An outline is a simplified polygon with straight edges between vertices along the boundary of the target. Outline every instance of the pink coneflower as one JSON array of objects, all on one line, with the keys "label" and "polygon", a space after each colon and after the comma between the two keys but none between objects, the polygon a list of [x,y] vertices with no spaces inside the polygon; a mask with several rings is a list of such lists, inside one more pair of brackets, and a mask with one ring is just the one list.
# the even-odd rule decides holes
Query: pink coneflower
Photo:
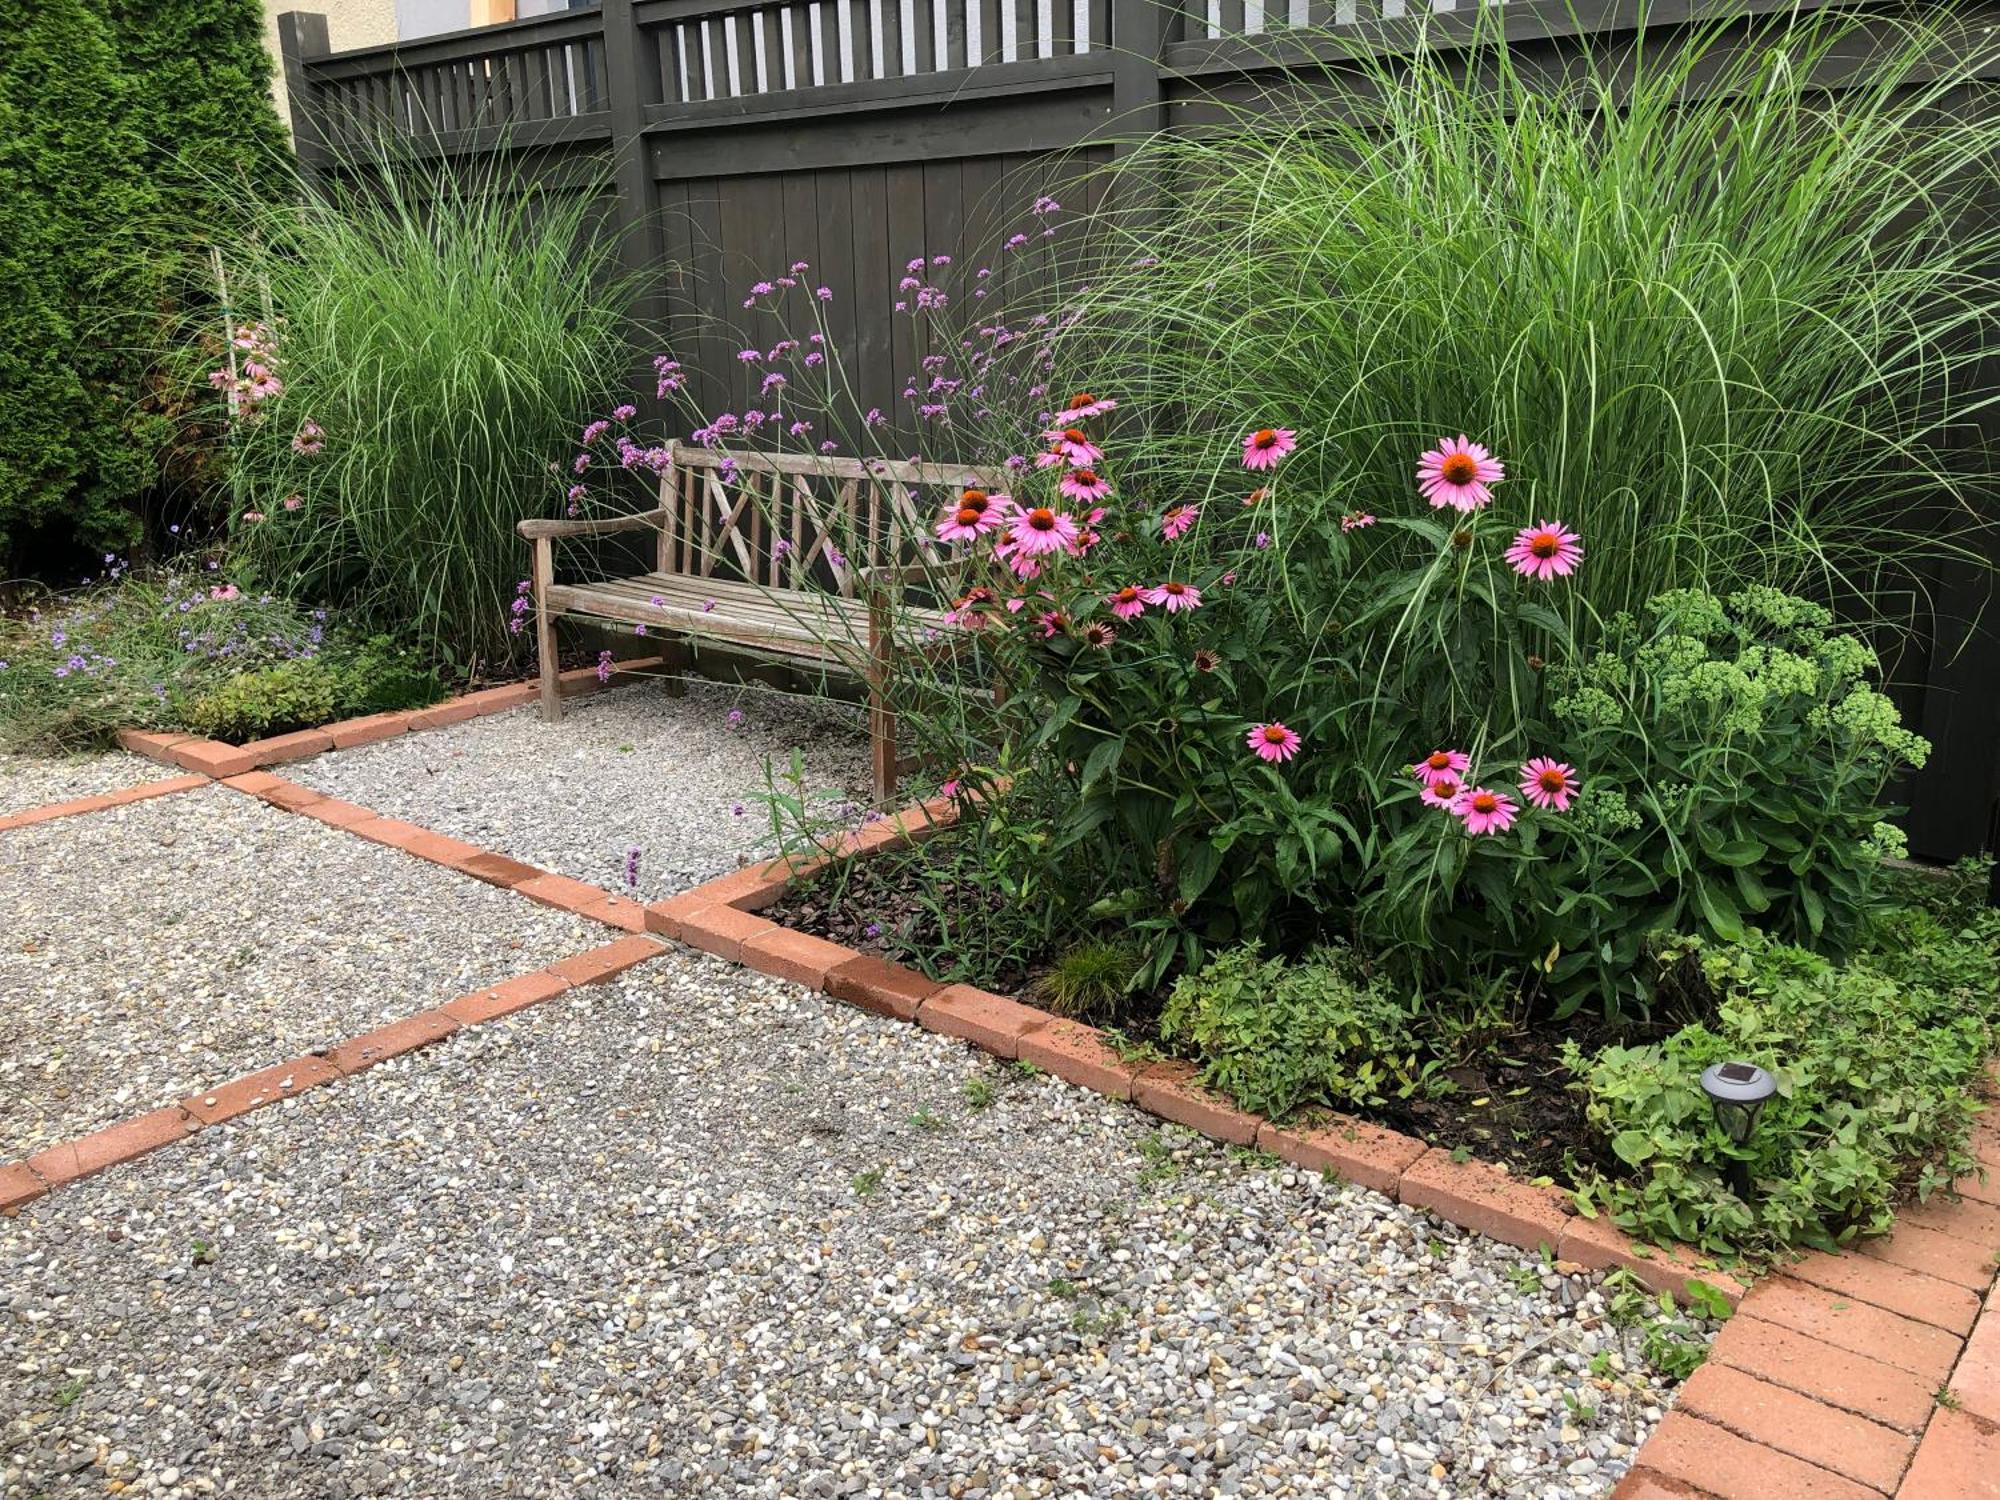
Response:
[{"label": "pink coneflower", "polygon": [[300,508],[303,503],[302,495],[295,493],[283,498],[283,507],[288,511],[294,511]]},{"label": "pink coneflower", "polygon": [[937,790],[940,796],[948,798],[957,798],[960,786],[959,780],[955,777],[942,782]]},{"label": "pink coneflower", "polygon": [[1169,581],[1157,586],[1141,591],[1141,597],[1146,603],[1162,607],[1169,613],[1195,610],[1202,603],[1199,591],[1191,586],[1181,582]]},{"label": "pink coneflower", "polygon": [[1252,726],[1246,736],[1246,744],[1258,758],[1268,763],[1281,763],[1289,760],[1297,753],[1302,742],[1301,737],[1282,723],[1274,721]]},{"label": "pink coneflower", "polygon": [[1117,638],[1117,632],[1112,625],[1099,621],[1094,621],[1085,625],[1081,633],[1081,638],[1086,646],[1099,650],[1106,650],[1114,644]]},{"label": "pink coneflower", "polygon": [[1572,574],[1583,555],[1579,535],[1566,529],[1562,523],[1544,521],[1537,526],[1520,530],[1505,555],[1506,560],[1523,576],[1543,581]]},{"label": "pink coneflower", "polygon": [[1413,774],[1421,781],[1428,785],[1443,777],[1460,778],[1469,768],[1469,756],[1462,751],[1441,749],[1432,752],[1411,767]]},{"label": "pink coneflower", "polygon": [[254,524],[263,522],[266,518],[264,513],[254,510],[245,511],[242,518],[245,522]]},{"label": "pink coneflower", "polygon": [[1080,502],[1095,502],[1111,495],[1111,485],[1096,471],[1088,467],[1076,467],[1063,476],[1058,486],[1059,492],[1067,498]]},{"label": "pink coneflower", "polygon": [[1462,433],[1455,441],[1440,439],[1437,446],[1422,455],[1416,471],[1420,492],[1434,508],[1451,507],[1468,513],[1492,502],[1490,486],[1505,479],[1504,466],[1481,444],[1473,443]]},{"label": "pink coneflower", "polygon": [[1065,404],[1060,415],[1072,421],[1082,421],[1104,414],[1116,408],[1118,404],[1116,400],[1098,398],[1088,393],[1080,393],[1071,397]]},{"label": "pink coneflower", "polygon": [[1074,467],[1088,467],[1103,458],[1102,450],[1089,439],[1082,429],[1073,426],[1049,431],[1042,435],[1051,447],[1036,459],[1037,467],[1048,467],[1058,463],[1066,463]]},{"label": "pink coneflower", "polygon": [[1270,470],[1296,447],[1296,433],[1290,429],[1266,429],[1255,430],[1243,440],[1242,463],[1250,470]]},{"label": "pink coneflower", "polygon": [[1461,792],[1450,810],[1460,818],[1469,834],[1480,835],[1502,833],[1512,826],[1519,807],[1512,798],[1481,786]]},{"label": "pink coneflower", "polygon": [[1543,756],[1528,761],[1522,766],[1519,785],[1525,797],[1535,807],[1566,813],[1580,788],[1580,779],[1572,766]]},{"label": "pink coneflower", "polygon": [[1173,506],[1165,512],[1162,522],[1162,534],[1167,541],[1176,541],[1190,529],[1198,517],[1200,508],[1198,504]]},{"label": "pink coneflower", "polygon": [[1420,800],[1427,806],[1449,810],[1463,791],[1463,784],[1457,777],[1447,773],[1424,783],[1420,791]]},{"label": "pink coneflower", "polygon": [[1193,654],[1192,662],[1195,672],[1202,674],[1211,674],[1220,668],[1220,658],[1218,653],[1208,648],[1199,648]]},{"label": "pink coneflower", "polygon": [[1122,620],[1130,620],[1143,614],[1146,604],[1146,593],[1137,587],[1127,585],[1106,596],[1106,602],[1111,608],[1115,616]]},{"label": "pink coneflower", "polygon": [[1377,517],[1370,513],[1356,511],[1344,514],[1340,521],[1341,530],[1346,533],[1376,525]]},{"label": "pink coneflower", "polygon": [[1267,498],[1269,492],[1266,487],[1258,487],[1248,494],[1241,503],[1245,507],[1253,507]]},{"label": "pink coneflower", "polygon": [[1010,504],[1006,496],[990,494],[978,488],[965,488],[958,504],[937,524],[936,533],[944,541],[969,541],[1003,524]]},{"label": "pink coneflower", "polygon": [[1070,516],[1047,507],[1035,507],[1021,512],[1012,520],[1008,534],[1014,553],[1027,557],[1061,551],[1074,545],[1078,535],[1076,523]]}]

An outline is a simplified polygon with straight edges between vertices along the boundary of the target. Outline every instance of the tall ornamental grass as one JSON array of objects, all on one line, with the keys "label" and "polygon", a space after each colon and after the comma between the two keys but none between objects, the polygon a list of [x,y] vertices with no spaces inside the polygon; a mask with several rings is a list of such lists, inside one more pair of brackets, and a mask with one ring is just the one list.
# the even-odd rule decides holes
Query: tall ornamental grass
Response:
[{"label": "tall ornamental grass", "polygon": [[246,417],[234,424],[239,456],[235,537],[273,585],[305,597],[352,605],[446,660],[490,668],[519,654],[524,640],[508,630],[508,609],[525,562],[514,524],[523,517],[559,513],[567,487],[574,412],[595,408],[626,374],[631,285],[616,273],[616,246],[587,191],[544,191],[494,168],[463,176],[385,156],[351,165],[330,188],[263,208],[234,259],[231,281],[238,320],[256,320],[239,340],[238,367],[258,359],[277,388],[247,391]]},{"label": "tall ornamental grass", "polygon": [[1528,68],[1497,36],[1464,50],[1359,58],[1232,112],[1220,127],[1151,139],[1110,171],[1108,208],[1091,227],[1094,260],[1072,284],[1055,385],[1117,395],[1144,426],[1141,448],[1167,473],[1218,464],[1211,433],[1249,418],[1299,430],[1292,489],[1296,531],[1356,510],[1388,512],[1405,495],[1410,455],[1461,431],[1507,457],[1498,510],[1517,526],[1558,519],[1583,536],[1590,561],[1565,605],[1574,638],[1592,640],[1601,621],[1672,587],[1768,585],[1834,604],[1852,619],[1909,621],[1929,562],[1974,551],[1990,513],[1986,461],[1967,444],[1996,396],[1977,368],[2000,335],[2000,227],[1990,209],[2000,151],[2000,89],[1974,79],[1994,40],[1874,13],[1695,30],[1655,28],[1635,41]]}]

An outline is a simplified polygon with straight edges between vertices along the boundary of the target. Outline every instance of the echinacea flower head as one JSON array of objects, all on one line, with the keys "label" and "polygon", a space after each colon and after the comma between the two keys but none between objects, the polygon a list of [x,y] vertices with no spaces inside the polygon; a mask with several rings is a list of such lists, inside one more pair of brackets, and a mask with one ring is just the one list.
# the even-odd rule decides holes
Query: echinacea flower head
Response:
[{"label": "echinacea flower head", "polygon": [[1537,757],[1526,762],[1521,769],[1519,785],[1524,796],[1535,807],[1566,813],[1580,789],[1580,779],[1573,766],[1544,757]]},{"label": "echinacea flower head", "polygon": [[1104,414],[1116,408],[1118,403],[1112,399],[1100,399],[1089,393],[1079,393],[1069,398],[1060,414],[1072,422],[1083,421]]},{"label": "echinacea flower head", "polygon": [[1302,742],[1301,736],[1280,722],[1273,721],[1252,726],[1246,736],[1246,744],[1258,758],[1268,763],[1280,763],[1290,760],[1298,751]]},{"label": "echinacea flower head", "polygon": [[943,541],[969,541],[1003,524],[1006,520],[1009,504],[1006,496],[991,494],[981,489],[968,487],[963,492],[957,505],[948,511],[936,528],[936,534]]},{"label": "echinacea flower head", "polygon": [[1356,511],[1344,514],[1339,522],[1343,534],[1375,525],[1378,518],[1371,513]]},{"label": "echinacea flower head", "polygon": [[1209,675],[1219,669],[1221,659],[1216,651],[1206,648],[1198,648],[1193,654],[1192,662],[1195,672]]},{"label": "echinacea flower head", "polygon": [[1523,576],[1541,581],[1570,576],[1583,556],[1579,535],[1566,529],[1561,523],[1543,521],[1538,526],[1520,529],[1504,557]]},{"label": "echinacea flower head", "polygon": [[1076,467],[1065,473],[1058,485],[1059,492],[1065,497],[1075,501],[1089,503],[1104,499],[1111,494],[1111,487],[1108,481],[1094,469],[1087,467]]},{"label": "echinacea flower head", "polygon": [[1198,517],[1200,508],[1197,503],[1170,507],[1165,513],[1162,522],[1162,534],[1167,541],[1176,541],[1191,528]]},{"label": "echinacea flower head", "polygon": [[1018,512],[1009,528],[1008,537],[1016,554],[1030,558],[1065,550],[1075,544],[1078,534],[1077,523],[1068,515],[1048,507],[1035,507]]},{"label": "echinacea flower head", "polygon": [[1414,775],[1427,785],[1435,783],[1439,778],[1448,777],[1457,780],[1467,772],[1470,764],[1469,757],[1465,752],[1447,749],[1435,750],[1410,767]]},{"label": "echinacea flower head", "polygon": [[1117,636],[1115,628],[1106,622],[1094,621],[1084,625],[1081,635],[1084,644],[1093,649],[1106,650],[1115,643]]},{"label": "echinacea flower head", "polygon": [[1105,598],[1115,616],[1122,620],[1128,620],[1138,617],[1144,612],[1146,605],[1145,591],[1129,585],[1120,588]]},{"label": "echinacea flower head", "polygon": [[1439,439],[1438,445],[1422,454],[1416,471],[1420,492],[1433,508],[1452,508],[1467,513],[1486,506],[1493,499],[1490,486],[1505,479],[1504,466],[1484,447],[1461,434],[1454,440]]},{"label": "echinacea flower head", "polygon": [[1430,807],[1449,810],[1463,791],[1463,784],[1457,777],[1447,773],[1439,776],[1423,784],[1420,793],[1420,799],[1423,804]]},{"label": "echinacea flower head", "polygon": [[1170,581],[1142,591],[1140,597],[1147,603],[1164,608],[1169,613],[1194,610],[1199,607],[1202,601],[1198,590],[1186,583]]},{"label": "echinacea flower head", "polygon": [[1461,792],[1452,805],[1451,811],[1462,820],[1468,835],[1482,835],[1503,833],[1513,825],[1519,805],[1504,793],[1495,792],[1483,787],[1475,787]]},{"label": "echinacea flower head", "polygon": [[1043,434],[1045,441],[1050,445],[1048,451],[1036,459],[1039,467],[1047,467],[1059,462],[1076,467],[1087,467],[1099,461],[1103,455],[1101,448],[1092,442],[1080,427],[1071,426],[1052,430]]},{"label": "echinacea flower head", "polygon": [[1270,470],[1297,446],[1296,434],[1292,429],[1266,428],[1251,432],[1243,441],[1242,460],[1245,467],[1252,470]]}]

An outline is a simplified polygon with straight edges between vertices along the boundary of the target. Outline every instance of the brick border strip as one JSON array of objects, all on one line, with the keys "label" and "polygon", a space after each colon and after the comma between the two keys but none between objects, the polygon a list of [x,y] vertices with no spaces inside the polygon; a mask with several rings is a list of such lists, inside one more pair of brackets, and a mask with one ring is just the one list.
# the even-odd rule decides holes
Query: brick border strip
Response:
[{"label": "brick border strip", "polygon": [[0,1165],[0,1213],[12,1215],[25,1205],[84,1178],[188,1138],[205,1129],[352,1076],[378,1064],[448,1038],[460,1030],[493,1022],[576,989],[607,980],[668,950],[649,936],[628,935],[486,988],[474,991],[318,1050],[248,1073],[165,1106]]},{"label": "brick border strip", "polygon": [[[425,708],[361,716],[310,729],[235,745],[184,733],[127,729],[117,732],[117,743],[129,752],[217,779],[304,759],[333,750],[371,744],[407,733],[435,729],[530,704],[538,698],[538,684],[527,682],[480,689]],[[571,669],[558,675],[559,689],[566,696],[581,696],[630,681],[665,662],[660,656],[620,660],[611,664],[609,678],[600,681],[596,667]]]},{"label": "brick border strip", "polygon": [[210,779],[204,775],[194,774],[142,783],[114,791],[29,808],[12,814],[0,815],[0,831],[8,829],[100,811],[207,786]]}]

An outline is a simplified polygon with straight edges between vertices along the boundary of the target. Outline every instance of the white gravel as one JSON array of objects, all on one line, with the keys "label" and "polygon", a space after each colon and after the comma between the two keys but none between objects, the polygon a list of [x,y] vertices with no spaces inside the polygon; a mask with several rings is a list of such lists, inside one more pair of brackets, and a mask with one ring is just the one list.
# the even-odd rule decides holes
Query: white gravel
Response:
[{"label": "white gravel", "polygon": [[1658,1412],[1659,1391],[1631,1336],[1609,1326],[1597,1282],[1445,1226],[1372,1193],[1229,1152],[1093,1096],[706,958],[674,951],[621,977],[200,1136],[0,1219],[0,1491],[263,1496],[1036,1496],[1579,1496],[1608,1494]]},{"label": "white gravel", "polygon": [[[824,701],[695,681],[679,699],[653,681],[569,701],[560,722],[546,723],[532,707],[328,755],[283,769],[283,775],[318,790],[642,900],[656,900],[776,851],[763,793],[768,762],[783,783],[797,747],[812,810],[854,818],[868,795],[867,744],[858,710]],[[638,849],[636,886],[625,883],[627,860]]]},{"label": "white gravel", "polygon": [[0,817],[35,807],[113,791],[186,773],[120,750],[107,753],[53,758],[0,753]]},{"label": "white gravel", "polygon": [[0,1162],[23,1155],[597,945],[606,935],[593,924],[224,789],[213,787],[0,833]]}]

